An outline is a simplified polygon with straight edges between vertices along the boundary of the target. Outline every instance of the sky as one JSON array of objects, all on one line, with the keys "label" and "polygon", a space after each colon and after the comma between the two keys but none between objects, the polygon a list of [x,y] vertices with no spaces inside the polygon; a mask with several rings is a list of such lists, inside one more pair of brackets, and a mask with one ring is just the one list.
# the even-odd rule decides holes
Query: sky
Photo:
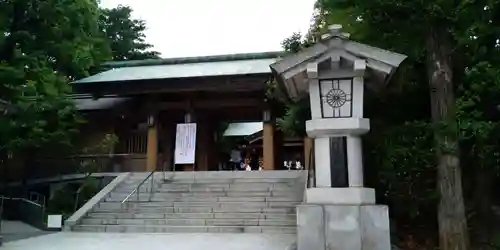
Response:
[{"label": "sky", "polygon": [[159,51],[163,57],[180,57],[275,51],[281,50],[281,41],[296,32],[306,33],[309,27],[313,12],[313,7],[315,0],[101,0],[101,7],[111,8],[120,5],[128,5],[134,10],[133,17],[145,20],[148,28],[145,33],[147,42],[154,45],[154,50]]}]

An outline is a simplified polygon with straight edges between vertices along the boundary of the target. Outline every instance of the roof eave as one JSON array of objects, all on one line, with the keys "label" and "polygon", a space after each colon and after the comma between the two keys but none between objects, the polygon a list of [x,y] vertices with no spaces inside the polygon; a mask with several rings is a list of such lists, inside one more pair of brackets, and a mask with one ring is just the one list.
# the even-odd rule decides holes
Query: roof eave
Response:
[{"label": "roof eave", "polygon": [[244,53],[221,55],[204,56],[196,57],[183,57],[175,58],[153,59],[140,60],[120,61],[112,61],[101,64],[106,67],[116,68],[121,67],[149,66],[160,65],[182,64],[193,63],[215,62],[228,61],[244,60],[259,59],[266,59],[275,58],[279,57],[283,55],[283,51],[270,51],[272,52],[249,53]]},{"label": "roof eave", "polygon": [[369,67],[374,67],[373,70],[381,70],[380,72],[386,75],[386,76],[381,84],[384,85],[388,83],[399,66],[408,56],[378,48],[352,41],[343,36],[330,36],[320,41],[314,45],[296,54],[291,54],[276,62],[270,65],[271,70],[277,81],[281,90],[284,92],[289,100],[295,100],[301,96],[293,96],[288,90],[286,82],[284,78],[285,73],[290,70],[297,67],[306,67],[305,63],[315,60],[335,49],[344,50],[349,57],[364,59],[367,61]]}]

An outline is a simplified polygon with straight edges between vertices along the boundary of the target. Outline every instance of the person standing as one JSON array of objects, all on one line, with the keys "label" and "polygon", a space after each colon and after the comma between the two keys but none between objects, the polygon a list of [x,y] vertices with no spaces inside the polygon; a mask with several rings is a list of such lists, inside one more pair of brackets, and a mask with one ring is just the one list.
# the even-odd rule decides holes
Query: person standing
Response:
[{"label": "person standing", "polygon": [[259,169],[259,156],[255,148],[253,148],[250,155],[250,167],[252,171],[258,171]]},{"label": "person standing", "polygon": [[241,161],[242,163],[241,151],[237,149],[233,149],[232,151],[231,149],[230,160],[230,168],[234,171],[238,170],[240,167]]}]

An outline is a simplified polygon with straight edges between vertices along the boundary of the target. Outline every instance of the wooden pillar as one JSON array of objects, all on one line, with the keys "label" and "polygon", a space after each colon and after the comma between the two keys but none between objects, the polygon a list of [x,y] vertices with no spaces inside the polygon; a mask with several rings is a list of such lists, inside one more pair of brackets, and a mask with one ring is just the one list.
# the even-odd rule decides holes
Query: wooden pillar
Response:
[{"label": "wooden pillar", "polygon": [[150,172],[156,169],[157,165],[158,147],[158,128],[157,119],[156,115],[150,115],[147,122],[148,126],[147,140],[146,167],[146,172]]},{"label": "wooden pillar", "polygon": [[275,150],[274,139],[275,129],[272,123],[264,123],[263,130],[263,153],[264,169],[267,170],[274,170],[275,168],[275,155],[274,148]]},{"label": "wooden pillar", "polygon": [[263,128],[263,154],[264,170],[275,170],[275,142],[274,144],[275,136],[275,127],[273,123],[271,117],[271,113],[270,110],[264,111],[263,119],[264,121]]},{"label": "wooden pillar", "polygon": [[305,136],[303,141],[304,153],[304,166],[305,170],[310,170],[311,166],[310,167],[311,161],[312,159],[310,158],[314,157],[312,150],[313,144],[314,143],[313,139],[307,136]]}]

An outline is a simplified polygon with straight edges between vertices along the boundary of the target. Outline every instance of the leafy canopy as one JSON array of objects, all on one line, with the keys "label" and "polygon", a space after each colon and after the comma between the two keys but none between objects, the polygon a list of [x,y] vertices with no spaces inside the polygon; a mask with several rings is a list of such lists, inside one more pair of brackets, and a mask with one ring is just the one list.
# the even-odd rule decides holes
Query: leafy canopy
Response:
[{"label": "leafy canopy", "polygon": [[123,60],[133,60],[152,59],[159,58],[160,53],[155,51],[150,50],[153,46],[145,42],[145,35],[146,25],[144,20],[131,18],[132,9],[127,6],[120,6],[110,9],[103,9],[99,19],[100,28],[105,32],[108,41],[112,52],[112,59],[116,61]]},{"label": "leafy canopy", "polygon": [[78,118],[74,106],[67,97],[71,90],[68,83],[72,80],[89,75],[89,69],[108,57],[105,39],[98,25],[99,11],[97,3],[91,0],[8,0],[0,2],[0,83],[0,98],[10,102],[18,108],[17,112],[0,118],[0,155],[3,160],[8,155],[22,152],[27,159],[33,150],[44,146],[60,144],[69,144],[71,137],[75,134]]}]

